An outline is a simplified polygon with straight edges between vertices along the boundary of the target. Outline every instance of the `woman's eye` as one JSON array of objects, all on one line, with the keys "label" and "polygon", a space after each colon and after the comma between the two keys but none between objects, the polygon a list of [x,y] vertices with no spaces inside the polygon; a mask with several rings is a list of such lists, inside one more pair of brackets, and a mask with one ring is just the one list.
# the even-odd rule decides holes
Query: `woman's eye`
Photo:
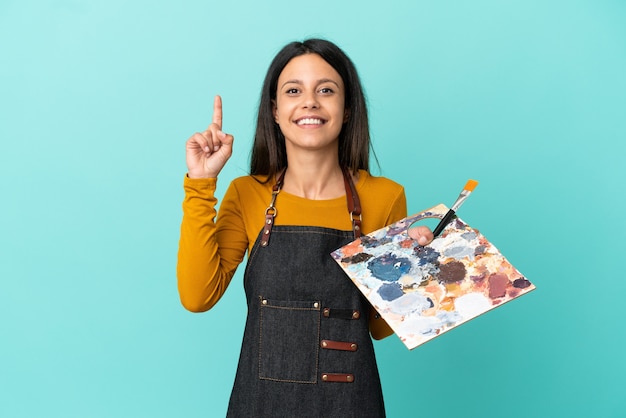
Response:
[{"label": "woman's eye", "polygon": [[298,89],[294,88],[290,88],[286,90],[286,93],[289,94],[297,94],[299,92]]},{"label": "woman's eye", "polygon": [[330,94],[334,92],[333,91],[331,88],[327,87],[324,87],[320,89],[320,93],[326,94]]}]

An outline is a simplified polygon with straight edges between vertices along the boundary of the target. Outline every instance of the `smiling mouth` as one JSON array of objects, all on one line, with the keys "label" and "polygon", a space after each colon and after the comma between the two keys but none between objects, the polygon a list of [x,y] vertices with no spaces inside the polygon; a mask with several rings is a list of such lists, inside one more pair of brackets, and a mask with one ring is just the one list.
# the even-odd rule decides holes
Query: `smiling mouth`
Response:
[{"label": "smiling mouth", "polygon": [[303,118],[301,119],[296,120],[296,124],[300,126],[305,125],[323,125],[327,121],[322,119],[316,118]]}]

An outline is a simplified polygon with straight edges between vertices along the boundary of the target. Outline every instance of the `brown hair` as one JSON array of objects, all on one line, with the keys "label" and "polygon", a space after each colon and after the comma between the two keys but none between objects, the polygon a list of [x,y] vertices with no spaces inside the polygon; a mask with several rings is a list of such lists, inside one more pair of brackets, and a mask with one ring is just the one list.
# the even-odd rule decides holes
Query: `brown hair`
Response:
[{"label": "brown hair", "polygon": [[267,175],[267,182],[287,166],[285,139],[273,116],[273,102],[276,98],[278,77],[291,59],[304,54],[317,54],[336,70],[343,80],[345,88],[345,108],[349,116],[339,135],[339,164],[353,172],[359,169],[369,170],[370,135],[367,108],[362,86],[354,64],[342,50],[332,42],[321,39],[309,39],[302,42],[293,42],[286,45],[274,58],[270,65],[263,84],[259,106],[256,131],[250,161],[250,175]]}]

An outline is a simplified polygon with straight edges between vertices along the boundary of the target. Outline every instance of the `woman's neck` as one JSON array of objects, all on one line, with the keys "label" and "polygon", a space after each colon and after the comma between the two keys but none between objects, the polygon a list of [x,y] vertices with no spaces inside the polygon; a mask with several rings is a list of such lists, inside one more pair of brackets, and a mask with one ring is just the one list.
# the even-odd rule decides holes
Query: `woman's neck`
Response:
[{"label": "woman's neck", "polygon": [[307,161],[291,159],[288,158],[288,167],[286,172],[283,186],[283,190],[288,193],[301,197],[314,200],[324,200],[337,198],[345,195],[345,189],[342,171],[337,159],[327,158],[322,160],[316,159],[311,159]]}]

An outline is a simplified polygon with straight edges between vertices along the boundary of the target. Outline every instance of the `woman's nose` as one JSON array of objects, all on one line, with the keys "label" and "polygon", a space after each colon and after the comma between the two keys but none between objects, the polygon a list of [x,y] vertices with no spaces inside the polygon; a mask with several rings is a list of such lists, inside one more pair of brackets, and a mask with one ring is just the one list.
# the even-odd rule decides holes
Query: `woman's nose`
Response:
[{"label": "woman's nose", "polygon": [[303,96],[303,107],[306,108],[317,108],[319,107],[319,103],[316,96],[315,92],[310,92],[312,93],[308,93]]}]

